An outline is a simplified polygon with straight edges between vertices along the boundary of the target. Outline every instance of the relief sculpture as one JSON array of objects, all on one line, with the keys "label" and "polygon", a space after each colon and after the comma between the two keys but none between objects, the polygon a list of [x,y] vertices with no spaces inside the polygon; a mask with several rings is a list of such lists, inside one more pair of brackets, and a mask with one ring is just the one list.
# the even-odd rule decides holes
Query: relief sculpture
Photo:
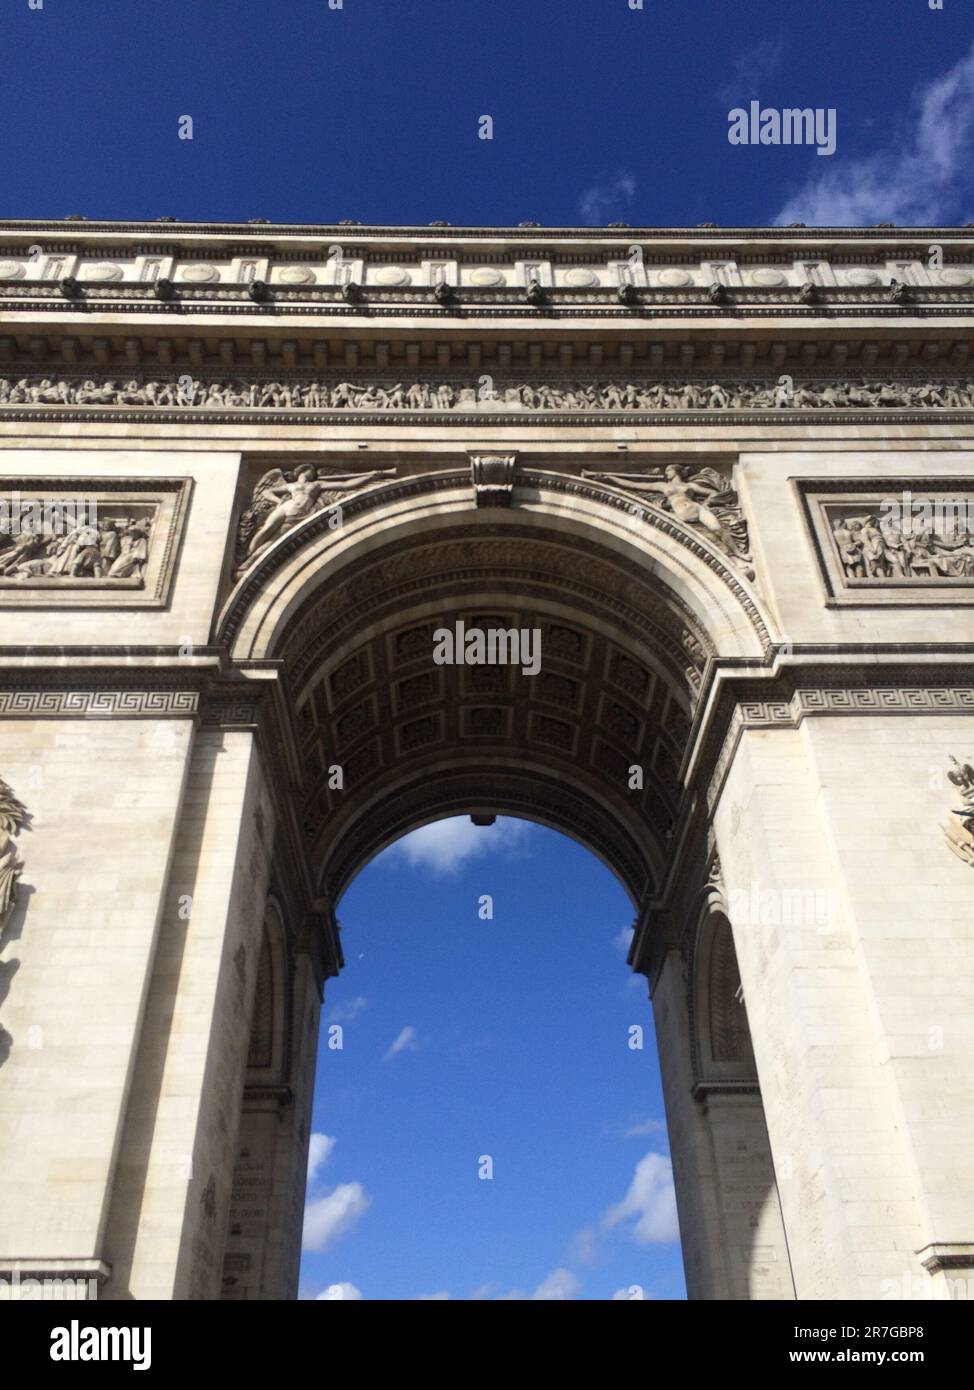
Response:
[{"label": "relief sculpture", "polygon": [[668,464],[661,473],[636,473],[620,474],[583,472],[583,476],[609,483],[627,494],[671,513],[686,526],[703,534],[750,579],[754,577],[749,546],[748,527],[736,492],[722,475],[710,467],[695,469],[689,464]]},{"label": "relief sculpture", "polygon": [[16,846],[13,838],[26,823],[28,816],[25,808],[16,797],[8,784],[0,777],[0,934],[4,930],[14,906],[18,881],[22,872],[23,865],[18,856]]},{"label": "relief sculpture", "polygon": [[910,382],[851,380],[818,380],[792,386],[790,377],[774,380],[591,382],[492,385],[485,392],[468,383],[422,381],[389,385],[372,382],[301,380],[289,382],[237,378],[203,381],[184,374],[178,380],[132,379],[125,382],[42,378],[0,379],[0,409],[27,406],[58,410],[68,407],[116,407],[193,410],[245,409],[249,410],[460,411],[599,411],[620,412],[769,410],[974,409],[974,381]]},{"label": "relief sculpture", "polygon": [[238,527],[237,550],[237,568],[245,568],[263,551],[288,531],[315,513],[338,507],[341,501],[379,479],[394,476],[396,469],[376,470],[363,473],[338,473],[306,464],[286,472],[277,467],[264,474],[255,486],[250,504],[242,516]]}]

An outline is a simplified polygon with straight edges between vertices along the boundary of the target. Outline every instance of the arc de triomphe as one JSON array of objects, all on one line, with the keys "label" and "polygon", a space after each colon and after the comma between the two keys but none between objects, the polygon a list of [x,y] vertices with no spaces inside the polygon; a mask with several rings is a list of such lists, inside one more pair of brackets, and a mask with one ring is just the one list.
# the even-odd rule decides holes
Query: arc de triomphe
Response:
[{"label": "arc de triomphe", "polygon": [[[524,815],[573,835],[612,868],[631,896],[636,925],[630,964],[650,982],[690,1297],[810,1299],[949,1296],[974,1276],[974,1018],[974,660],[974,257],[970,232],[873,230],[499,230],[102,223],[0,223],[0,925],[0,1273],[90,1279],[103,1299],[294,1297],[322,988],[343,963],[334,905],[358,868],[401,833],[443,815]],[[541,635],[541,666],[433,660],[437,634],[457,627],[476,643],[521,630]]]}]

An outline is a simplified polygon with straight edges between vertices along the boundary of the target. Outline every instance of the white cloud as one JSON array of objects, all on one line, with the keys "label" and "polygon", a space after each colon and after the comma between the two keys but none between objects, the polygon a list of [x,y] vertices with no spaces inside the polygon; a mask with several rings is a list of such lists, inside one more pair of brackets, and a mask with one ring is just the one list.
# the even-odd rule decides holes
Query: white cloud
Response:
[{"label": "white cloud", "polygon": [[581,197],[579,206],[583,222],[588,225],[604,225],[610,220],[621,220],[621,212],[627,209],[634,196],[637,184],[634,176],[621,170],[615,177],[603,183],[590,187]]},{"label": "white cloud", "polygon": [[429,1294],[419,1295],[415,1301],[446,1301],[451,1299],[451,1293],[448,1291],[439,1291]]},{"label": "white cloud", "polygon": [[361,1291],[352,1283],[346,1281],[331,1285],[316,1296],[316,1301],[326,1300],[331,1301],[356,1301],[364,1299]]},{"label": "white cloud", "polygon": [[304,1219],[303,1249],[320,1253],[329,1248],[350,1231],[370,1206],[372,1199],[366,1195],[361,1183],[353,1182],[338,1185],[330,1194],[307,1202]]},{"label": "white cloud", "polygon": [[[844,159],[841,155],[813,162],[817,167],[803,187],[791,197],[774,220],[779,225],[800,221],[812,226],[858,226],[890,221],[902,226],[942,225],[970,219],[969,171],[974,150],[974,48],[951,69],[919,89],[914,95],[909,115],[897,122],[886,146],[865,157]],[[838,132],[842,140],[841,111]]]},{"label": "white cloud", "polygon": [[634,930],[631,925],[622,928],[612,939],[613,945],[617,952],[625,958],[628,954],[634,935]]},{"label": "white cloud", "polygon": [[627,1194],[622,1201],[606,1211],[602,1218],[602,1229],[608,1231],[635,1218],[635,1223],[629,1226],[630,1235],[638,1244],[663,1243],[679,1239],[679,1233],[671,1164],[668,1157],[650,1151],[638,1162]]},{"label": "white cloud", "polygon": [[502,1294],[495,1294],[496,1284],[485,1284],[476,1289],[470,1297],[475,1300],[490,1299],[494,1301],[549,1301],[575,1299],[581,1286],[578,1278],[568,1269],[561,1267],[552,1271],[536,1288],[530,1295],[519,1289],[512,1289]]},{"label": "white cloud", "polygon": [[336,1142],[335,1138],[326,1135],[322,1133],[312,1133],[309,1143],[309,1150],[307,1180],[307,1185],[310,1187],[330,1157]]},{"label": "white cloud", "polygon": [[594,1227],[586,1227],[575,1234],[571,1241],[571,1257],[577,1264],[591,1264],[595,1259],[598,1252],[599,1231]]},{"label": "white cloud", "polygon": [[363,996],[356,996],[350,1000],[337,1004],[328,1011],[328,1021],[335,1023],[348,1023],[354,1021],[367,1005],[367,999]]},{"label": "white cloud", "polygon": [[650,1117],[646,1119],[639,1121],[628,1128],[624,1133],[625,1138],[639,1137],[667,1130],[665,1120]]},{"label": "white cloud", "polygon": [[489,852],[518,853],[533,829],[530,823],[506,817],[498,817],[492,826],[475,827],[469,817],[452,817],[429,824],[408,834],[387,849],[383,858],[391,866],[404,861],[411,867],[427,868],[437,875],[453,875],[469,860]]},{"label": "white cloud", "polygon": [[417,1031],[412,1025],[403,1027],[384,1056],[383,1060],[388,1060],[392,1057],[404,1051],[417,1051],[419,1046]]},{"label": "white cloud", "polygon": [[557,1268],[537,1287],[531,1297],[534,1301],[568,1300],[576,1297],[581,1286],[577,1277],[569,1270],[565,1268]]}]

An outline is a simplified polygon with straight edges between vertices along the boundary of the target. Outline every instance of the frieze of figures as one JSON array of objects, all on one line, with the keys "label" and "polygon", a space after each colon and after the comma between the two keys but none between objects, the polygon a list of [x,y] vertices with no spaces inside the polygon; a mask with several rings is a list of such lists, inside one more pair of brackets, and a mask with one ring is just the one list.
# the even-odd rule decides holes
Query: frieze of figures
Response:
[{"label": "frieze of figures", "polygon": [[974,579],[974,536],[967,525],[938,529],[931,525],[901,525],[878,511],[833,515],[829,519],[838,557],[847,580],[913,580]]},{"label": "frieze of figures", "polygon": [[397,411],[511,410],[558,411],[760,410],[974,409],[974,381],[919,381],[815,380],[801,385],[788,376],[773,381],[595,382],[494,384],[490,377],[480,377],[480,385],[422,381],[388,385],[347,381],[240,379],[204,381],[185,374],[175,379],[84,380],[59,377],[0,378],[0,407],[138,407],[142,408]]},{"label": "frieze of figures", "polygon": [[19,584],[42,583],[50,587],[63,587],[102,581],[108,587],[143,588],[152,535],[154,507],[128,505],[126,509],[113,508],[84,519],[78,525],[52,530],[27,525],[11,529],[0,528],[0,588],[12,582]]}]

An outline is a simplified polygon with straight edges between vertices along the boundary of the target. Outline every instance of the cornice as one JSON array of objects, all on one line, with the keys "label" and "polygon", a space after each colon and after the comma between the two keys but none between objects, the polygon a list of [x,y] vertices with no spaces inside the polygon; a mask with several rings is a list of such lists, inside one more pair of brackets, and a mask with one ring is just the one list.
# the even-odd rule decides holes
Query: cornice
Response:
[{"label": "cornice", "polygon": [[189,237],[220,237],[251,242],[281,238],[320,237],[356,239],[400,239],[449,242],[467,238],[536,242],[554,239],[615,242],[679,240],[706,244],[731,240],[743,242],[766,241],[822,243],[870,241],[883,244],[934,237],[974,240],[974,232],[966,226],[847,227],[837,226],[790,227],[786,226],[717,227],[643,226],[626,227],[532,226],[449,226],[425,224],[360,224],[348,221],[327,223],[229,222],[192,222],[179,219],[140,221],[105,219],[70,218],[62,219],[0,219],[0,233],[50,232],[74,239],[90,235],[153,236],[170,239]]}]

